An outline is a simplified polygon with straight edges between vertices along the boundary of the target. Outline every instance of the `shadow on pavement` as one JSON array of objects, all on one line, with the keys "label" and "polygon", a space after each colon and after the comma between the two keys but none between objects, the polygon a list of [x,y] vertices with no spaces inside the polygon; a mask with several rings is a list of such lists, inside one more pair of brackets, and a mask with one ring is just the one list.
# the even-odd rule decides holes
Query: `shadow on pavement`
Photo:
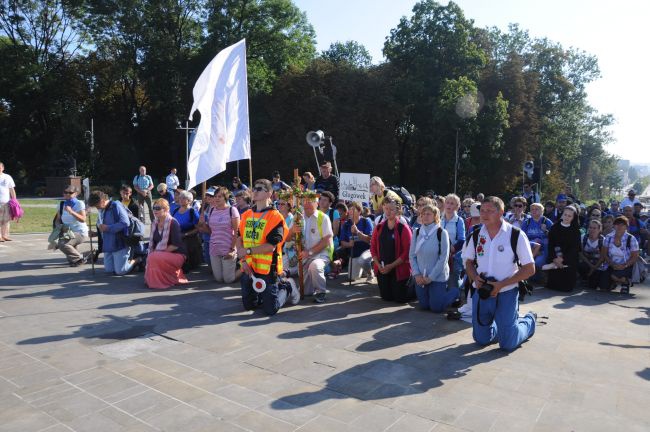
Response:
[{"label": "shadow on pavement", "polygon": [[507,355],[508,354],[496,349],[486,349],[473,343],[442,348],[432,351],[425,351],[406,355],[396,360],[377,359],[351,368],[328,378],[324,388],[314,392],[306,392],[283,397],[273,402],[272,407],[279,410],[293,409],[297,406],[304,407],[330,399],[356,398],[362,400],[379,400],[426,392],[431,389],[442,386],[448,381],[465,376],[475,365],[487,363]]},{"label": "shadow on pavement", "polygon": [[553,307],[557,309],[570,309],[576,306],[595,306],[611,302],[613,300],[630,300],[634,298],[634,293],[627,295],[621,295],[618,291],[610,292],[590,290],[585,289],[581,291],[575,291],[568,294],[561,298],[561,303],[556,303]]},{"label": "shadow on pavement", "polygon": [[641,310],[646,316],[644,317],[638,317],[630,320],[631,323],[639,325],[650,325],[650,307],[642,306],[629,306],[616,303],[610,302],[612,305],[627,309]]},{"label": "shadow on pavement", "polygon": [[[311,318],[312,323],[303,329],[277,335],[281,339],[298,339],[325,334],[335,336],[341,336],[374,331],[373,340],[362,343],[356,350],[369,352],[393,347],[405,344],[421,342],[450,334],[467,328],[469,324],[458,321],[450,322],[445,319],[444,315],[425,312],[409,307],[403,307],[397,310],[377,311],[369,304],[366,312],[376,312],[370,315],[366,314],[350,318],[344,317],[339,319],[335,316],[325,317],[330,319],[315,324]],[[434,320],[438,321],[436,325],[435,334],[431,329]],[[389,306],[393,304],[381,302]]]},{"label": "shadow on pavement", "polygon": [[607,342],[599,342],[599,345],[616,347],[630,349],[650,349],[650,345],[645,346],[643,345],[620,344],[618,344]]}]

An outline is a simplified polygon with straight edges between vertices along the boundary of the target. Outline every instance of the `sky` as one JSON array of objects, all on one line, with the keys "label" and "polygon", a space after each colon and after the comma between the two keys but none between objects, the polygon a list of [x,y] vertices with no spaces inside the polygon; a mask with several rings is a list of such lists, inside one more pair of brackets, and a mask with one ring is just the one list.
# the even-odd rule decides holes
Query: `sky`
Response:
[{"label": "sky", "polygon": [[[650,87],[648,83],[650,61],[647,44],[650,39],[647,33],[650,22],[650,2],[641,0],[624,0],[617,2],[598,0],[547,0],[543,1],[521,0],[456,0],[468,19],[473,19],[478,27],[497,27],[505,31],[509,23],[517,23],[521,28],[529,31],[531,37],[545,37],[567,48],[572,47],[583,50],[597,57],[602,77],[587,86],[589,104],[602,113],[612,114],[617,121],[610,129],[616,141],[606,149],[624,159],[630,159],[632,164],[650,163],[650,142],[648,128],[650,121]],[[383,61],[382,49],[385,39],[403,16],[410,17],[415,0],[294,0],[295,4],[306,13],[316,32],[318,51],[327,50],[332,42],[354,40],[364,45],[372,55],[374,64]],[[441,4],[446,5],[448,1],[441,0]]]}]

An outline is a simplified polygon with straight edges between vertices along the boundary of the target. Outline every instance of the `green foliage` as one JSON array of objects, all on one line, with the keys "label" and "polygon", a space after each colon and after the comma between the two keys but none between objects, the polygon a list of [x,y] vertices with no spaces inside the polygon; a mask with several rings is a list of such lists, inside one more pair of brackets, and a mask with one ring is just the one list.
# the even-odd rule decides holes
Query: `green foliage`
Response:
[{"label": "green foliage", "polygon": [[249,84],[253,94],[260,92],[268,93],[277,77],[292,67],[300,69],[305,68],[315,56],[315,33],[304,12],[300,11],[290,0],[218,0],[206,2],[205,6],[207,15],[207,35],[202,48],[202,58],[205,64],[222,49],[244,38],[247,40],[248,62],[254,66],[249,69]]},{"label": "green foliage", "polygon": [[[415,192],[431,188],[442,193],[452,190],[457,167],[459,190],[500,194],[518,192],[524,160],[544,161],[544,191],[549,197],[571,185],[582,199],[597,197],[620,184],[615,158],[603,150],[612,140],[608,129],[615,119],[595,111],[587,102],[586,86],[601,75],[595,56],[531,35],[513,24],[505,32],[494,28],[479,29],[453,1],[445,6],[431,0],[420,1],[391,31],[384,44],[385,63],[373,66],[367,50],[356,41],[336,42],[317,57],[314,31],[306,17],[290,0],[43,0],[0,1],[0,61],[5,65],[0,81],[0,151],[19,184],[35,186],[48,172],[48,163],[68,154],[75,157],[81,173],[110,184],[132,177],[138,164],[145,163],[153,174],[164,174],[171,165],[184,165],[184,133],[174,128],[188,117],[194,83],[209,61],[223,48],[246,38],[254,176],[267,176],[276,168],[288,173],[294,167],[314,171],[313,151],[304,141],[307,130],[324,129],[338,147],[339,170],[379,174],[390,183],[402,183]],[[91,152],[87,131],[92,117],[95,121],[95,144]],[[456,166],[456,145],[460,162]]]},{"label": "green foliage", "polygon": [[331,44],[328,50],[322,52],[321,57],[335,63],[346,63],[352,67],[367,68],[371,66],[372,62],[372,57],[365,47],[361,44],[355,41],[346,41],[345,43],[341,42],[336,42]]}]

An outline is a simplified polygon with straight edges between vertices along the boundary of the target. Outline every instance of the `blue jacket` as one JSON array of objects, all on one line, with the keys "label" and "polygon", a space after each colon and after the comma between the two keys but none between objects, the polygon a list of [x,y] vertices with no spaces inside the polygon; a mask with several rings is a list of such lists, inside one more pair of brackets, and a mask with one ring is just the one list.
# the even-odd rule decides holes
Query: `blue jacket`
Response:
[{"label": "blue jacket", "polygon": [[[433,224],[427,240],[424,236],[424,226],[414,229],[409,252],[409,260],[411,267],[413,276],[421,275],[427,277],[432,281],[437,282],[446,282],[449,278],[450,271],[448,263],[450,250],[449,234],[442,228],[440,246],[438,241],[437,232],[440,225]],[[422,243],[417,253],[415,251],[418,243]]]},{"label": "blue jacket", "polygon": [[102,233],[103,241],[103,251],[108,253],[118,251],[127,247],[124,241],[124,234],[126,229],[130,224],[127,212],[124,206],[118,201],[111,200],[105,209],[101,213],[101,223],[109,226],[109,230]]},{"label": "blue jacket", "polygon": [[[457,220],[455,221],[456,233],[455,238],[450,239],[451,244],[453,245],[456,251],[456,254],[459,254],[462,250],[466,237],[464,220],[456,214],[454,217]],[[445,230],[448,225],[453,223],[453,218],[449,221],[445,221],[443,215],[440,223]]]}]

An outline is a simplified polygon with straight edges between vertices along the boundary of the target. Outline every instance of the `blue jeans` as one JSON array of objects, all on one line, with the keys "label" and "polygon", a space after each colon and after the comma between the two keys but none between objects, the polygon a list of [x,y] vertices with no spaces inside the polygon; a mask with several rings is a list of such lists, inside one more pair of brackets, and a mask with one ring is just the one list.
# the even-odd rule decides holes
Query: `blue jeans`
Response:
[{"label": "blue jeans", "polygon": [[454,257],[452,266],[450,266],[450,275],[448,281],[446,282],[447,286],[451,289],[458,288],[460,285],[460,276],[463,270],[462,251],[458,251],[453,255]]},{"label": "blue jeans", "polygon": [[204,263],[211,264],[211,261],[209,251],[210,235],[201,234],[202,240],[202,258]]},{"label": "blue jeans", "polygon": [[130,272],[133,268],[133,264],[129,263],[130,253],[130,248],[126,247],[117,251],[111,252],[104,252],[104,265],[106,273],[113,273],[117,275],[124,275]]},{"label": "blue jeans", "polygon": [[487,345],[498,340],[501,349],[512,352],[535,333],[535,318],[530,313],[520,319],[518,315],[518,289],[515,288],[504,292],[500,292],[496,298],[490,297],[484,300],[480,299],[478,289],[474,293],[472,299],[472,314],[473,336],[475,342],[481,345]]},{"label": "blue jeans", "polygon": [[255,292],[252,286],[252,279],[247,273],[242,273],[240,282],[242,293],[242,300],[245,310],[251,310],[256,308],[261,303],[263,311],[270,316],[276,314],[280,308],[284,305],[287,300],[287,293],[286,289],[278,289],[277,278],[275,275],[263,275],[255,274],[255,276],[266,281],[266,289],[261,293]]},{"label": "blue jeans", "polygon": [[439,282],[433,281],[428,284],[423,286],[419,285],[415,286],[416,293],[419,303],[420,308],[425,310],[430,309],[431,311],[439,313],[444,311],[448,307],[459,297],[459,288],[452,288],[447,291],[447,282]]}]

